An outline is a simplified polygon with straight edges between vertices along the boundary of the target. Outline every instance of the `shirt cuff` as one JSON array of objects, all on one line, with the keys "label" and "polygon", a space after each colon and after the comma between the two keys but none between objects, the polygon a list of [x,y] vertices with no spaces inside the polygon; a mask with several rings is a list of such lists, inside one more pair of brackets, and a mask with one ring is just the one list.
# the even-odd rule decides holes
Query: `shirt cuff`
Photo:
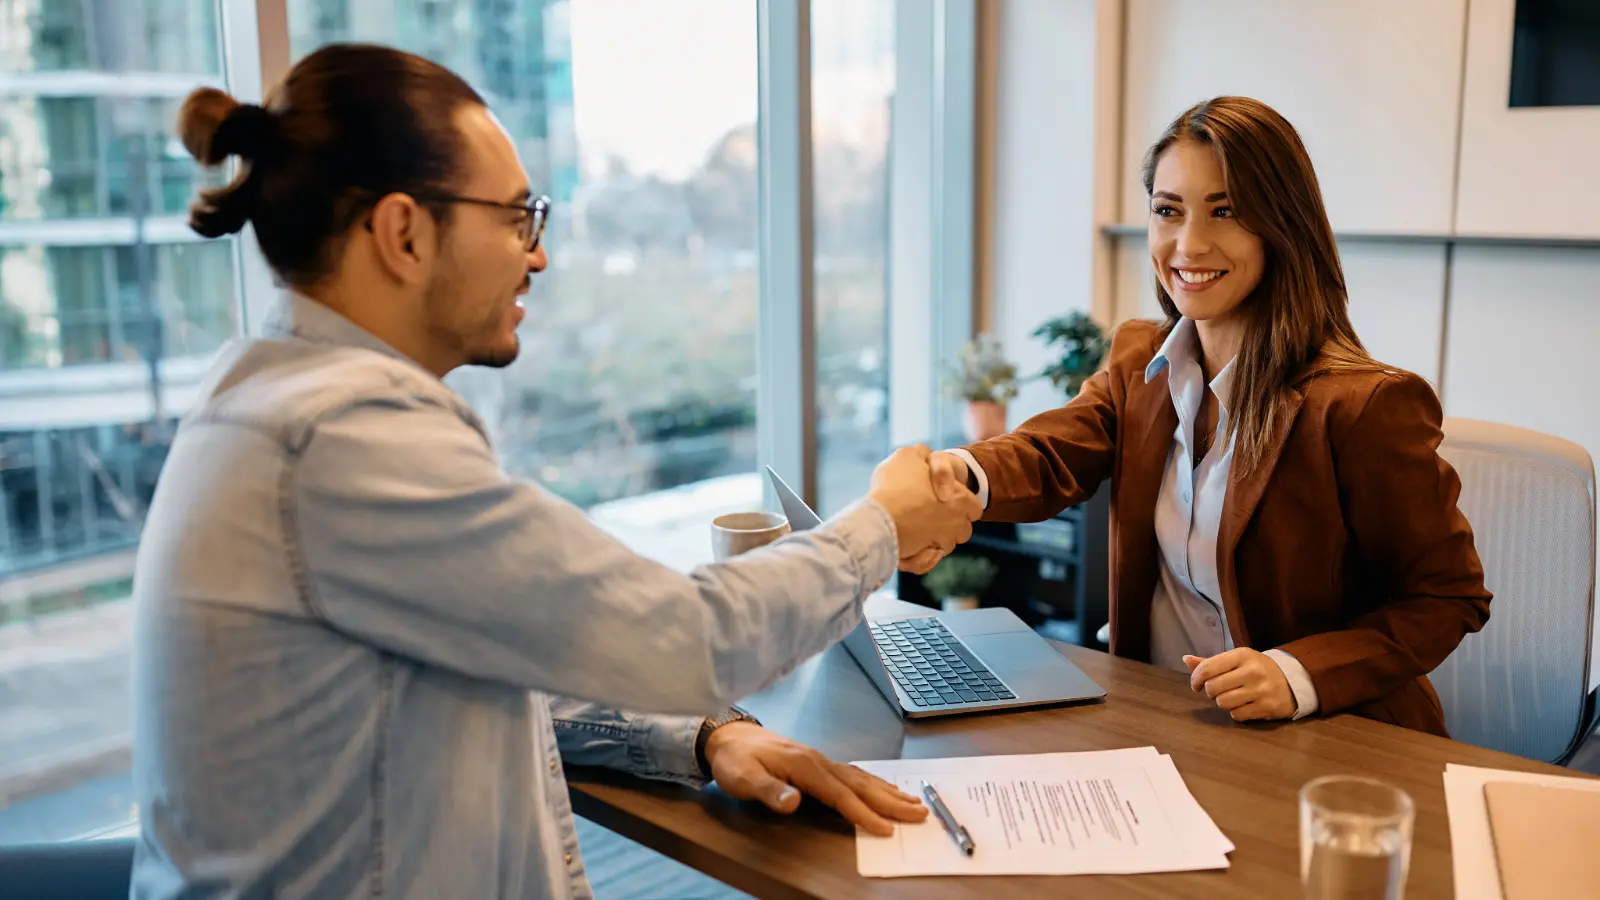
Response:
[{"label": "shirt cuff", "polygon": [[1316,691],[1308,672],[1296,658],[1283,650],[1271,649],[1264,653],[1275,662],[1286,677],[1295,698],[1297,707],[1293,719],[1297,720],[1315,713],[1318,709],[1319,703]]},{"label": "shirt cuff", "polygon": [[883,588],[898,569],[900,557],[896,526],[888,511],[874,500],[867,498],[851,506],[827,522],[828,533],[838,538],[843,544],[856,564],[857,572],[861,579],[860,597],[864,597]]},{"label": "shirt cuff", "polygon": [[701,718],[639,715],[631,717],[627,741],[628,769],[642,778],[675,782],[697,788],[703,787],[709,780],[702,771],[695,751],[699,731],[705,719]]},{"label": "shirt cuff", "polygon": [[695,753],[696,740],[704,719],[699,717],[635,714],[561,696],[546,697],[559,754],[567,764],[603,766],[632,773],[644,778],[673,781],[695,787],[706,784]]},{"label": "shirt cuff", "polygon": [[978,486],[977,496],[983,509],[988,509],[990,495],[989,488],[989,483],[985,472],[970,452],[962,447],[940,451],[959,457],[965,463],[977,482]]}]

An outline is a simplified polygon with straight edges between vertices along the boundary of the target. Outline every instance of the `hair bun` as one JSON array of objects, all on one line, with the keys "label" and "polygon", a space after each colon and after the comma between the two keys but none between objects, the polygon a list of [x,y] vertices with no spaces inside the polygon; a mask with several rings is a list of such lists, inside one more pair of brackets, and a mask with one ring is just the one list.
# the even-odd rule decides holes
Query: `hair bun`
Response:
[{"label": "hair bun", "polygon": [[270,111],[256,104],[240,104],[230,111],[218,126],[212,141],[212,152],[218,156],[236,155],[245,160],[258,161],[269,155],[277,133],[277,116]]}]

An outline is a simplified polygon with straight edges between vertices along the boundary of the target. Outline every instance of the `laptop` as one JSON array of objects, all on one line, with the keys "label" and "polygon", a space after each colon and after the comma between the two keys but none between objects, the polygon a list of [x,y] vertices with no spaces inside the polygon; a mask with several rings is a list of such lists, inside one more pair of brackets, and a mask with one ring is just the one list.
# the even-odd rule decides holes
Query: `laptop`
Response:
[{"label": "laptop", "polygon": [[[1063,657],[1008,608],[983,608],[918,617],[867,619],[847,636],[842,644],[892,706],[906,719],[1034,707],[1104,698],[1105,690]],[[793,532],[805,531],[821,523],[820,517],[768,466],[767,471]]]}]

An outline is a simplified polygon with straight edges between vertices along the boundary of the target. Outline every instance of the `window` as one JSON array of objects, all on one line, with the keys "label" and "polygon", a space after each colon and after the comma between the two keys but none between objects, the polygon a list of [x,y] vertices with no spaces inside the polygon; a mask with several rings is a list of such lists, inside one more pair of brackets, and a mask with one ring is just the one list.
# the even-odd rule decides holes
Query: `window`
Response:
[{"label": "window", "polygon": [[[0,319],[1,372],[7,369],[69,367],[87,363],[148,362],[152,357],[209,355],[237,331],[234,303],[232,247],[226,242],[187,241],[176,243],[103,246],[49,246],[0,249],[0,298],[9,298]],[[41,273],[44,280],[38,303],[29,300],[20,287]],[[7,269],[14,273],[15,291],[7,292]],[[41,255],[46,265],[41,269],[33,264]],[[161,322],[157,333],[151,332],[154,321]],[[38,307],[32,316],[23,310]]]},{"label": "window", "polygon": [[19,12],[24,16],[25,27],[11,34],[3,46],[5,55],[0,61],[6,70],[74,70],[87,68],[89,64],[89,47],[85,21],[86,10],[82,0],[59,0],[41,3],[9,0],[0,5],[7,23],[14,21]]},{"label": "window", "polygon": [[221,83],[216,5],[206,0],[0,0],[0,239],[0,698],[0,844],[72,839],[131,821],[128,757],[131,719],[127,701],[130,574],[142,516],[159,476],[174,423],[221,342],[237,332],[233,245],[229,241],[194,243],[184,229],[185,208],[198,183],[197,169],[171,136],[177,104],[198,83]]},{"label": "window", "polygon": [[37,100],[38,116],[44,127],[45,151],[49,169],[40,169],[40,175],[48,175],[47,192],[43,201],[43,216],[55,218],[98,214],[102,205],[98,197],[100,166],[99,134],[95,99],[87,97],[42,97]]},{"label": "window", "polygon": [[13,94],[0,100],[0,219],[59,219],[130,215],[135,217],[184,216],[197,188],[222,182],[223,174],[197,169],[174,132],[177,113],[189,84],[162,83],[160,89],[175,96],[149,97],[68,96]]},{"label": "window", "polygon": [[893,0],[812,0],[812,129],[814,184],[814,270],[819,513],[829,515],[861,496],[869,483],[871,471],[888,452],[889,387],[887,317],[889,215],[888,210],[890,111],[895,76]]},{"label": "window", "polygon": [[217,74],[220,70],[217,5],[211,0],[0,0],[0,21],[7,22],[7,31],[0,35],[0,70],[11,72],[127,73],[142,75],[184,73]]},{"label": "window", "polygon": [[164,299],[160,306],[165,324],[166,352],[174,356],[189,358],[211,355],[237,332],[236,315],[231,299],[234,289],[233,248],[225,242],[205,241],[197,242],[155,245],[155,281],[162,288]]},{"label": "window", "polygon": [[51,356],[63,366],[110,361],[113,357],[113,343],[110,324],[114,318],[120,318],[120,298],[107,292],[104,247],[48,247],[46,251],[50,264],[55,302],[55,329],[59,336],[59,353]]},{"label": "window", "polygon": [[[461,4],[398,0],[377,17],[356,0],[337,11],[328,0],[294,0],[289,5],[293,52],[298,57],[327,41],[347,37],[396,45],[439,62],[462,74],[483,94],[516,142],[535,189],[551,195],[555,204],[545,240],[552,267],[534,280],[519,360],[505,371],[462,370],[448,379],[489,422],[506,469],[586,507],[671,488],[734,479],[734,505],[758,502],[755,468],[756,166],[756,22],[749,0],[704,0],[663,5],[597,0]],[[704,545],[705,519],[690,509],[694,538]],[[350,28],[323,31],[324,23],[346,21]]]}]

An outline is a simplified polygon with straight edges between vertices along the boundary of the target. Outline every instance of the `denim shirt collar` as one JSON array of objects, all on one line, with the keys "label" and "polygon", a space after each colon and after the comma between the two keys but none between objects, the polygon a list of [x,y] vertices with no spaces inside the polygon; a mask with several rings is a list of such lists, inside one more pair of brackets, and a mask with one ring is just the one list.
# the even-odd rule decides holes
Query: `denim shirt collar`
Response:
[{"label": "denim shirt collar", "polygon": [[262,335],[268,339],[283,340],[295,339],[326,346],[351,347],[370,350],[416,366],[416,362],[390,345],[324,304],[294,291],[286,291],[274,304],[263,325]]}]

